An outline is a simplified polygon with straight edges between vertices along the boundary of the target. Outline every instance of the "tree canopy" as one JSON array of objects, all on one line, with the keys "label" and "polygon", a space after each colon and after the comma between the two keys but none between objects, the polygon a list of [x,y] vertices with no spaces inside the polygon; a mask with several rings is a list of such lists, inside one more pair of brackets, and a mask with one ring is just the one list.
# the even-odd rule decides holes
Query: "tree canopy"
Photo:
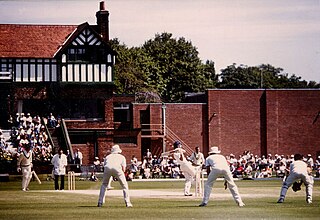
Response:
[{"label": "tree canopy", "polygon": [[125,44],[121,44],[117,38],[110,41],[110,45],[117,52],[115,70],[115,92],[118,94],[139,94],[139,100],[143,100],[147,102],[179,102],[183,101],[186,93],[194,93],[203,92],[207,89],[212,88],[245,89],[268,88],[320,88],[320,84],[313,81],[308,82],[295,75],[289,77],[289,73],[284,73],[282,68],[274,67],[269,64],[262,64],[258,66],[252,66],[232,64],[221,70],[221,74],[216,74],[214,61],[208,60],[202,63],[197,49],[191,42],[182,37],[178,38],[173,38],[172,34],[165,32],[161,34],[156,34],[154,38],[146,41],[142,46],[128,48]]},{"label": "tree canopy", "polygon": [[319,88],[320,85],[313,81],[308,82],[295,75],[288,77],[289,73],[283,73],[283,68],[276,68],[269,64],[262,64],[259,66],[249,67],[245,65],[239,65],[233,64],[221,70],[221,75],[220,73],[221,80],[218,84],[218,88],[241,89],[249,89],[266,88],[264,89],[272,88],[276,89],[283,88]]}]

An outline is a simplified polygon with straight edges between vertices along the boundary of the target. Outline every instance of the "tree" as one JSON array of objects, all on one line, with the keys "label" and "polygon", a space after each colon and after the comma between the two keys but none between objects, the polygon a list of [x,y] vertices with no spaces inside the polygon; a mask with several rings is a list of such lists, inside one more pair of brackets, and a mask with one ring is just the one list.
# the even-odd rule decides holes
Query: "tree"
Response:
[{"label": "tree", "polygon": [[115,80],[114,78],[115,88],[115,92],[118,94],[134,94],[138,92],[151,91],[155,90],[149,86],[148,81],[148,73],[144,70],[147,65],[148,67],[148,57],[141,48],[135,47],[129,48],[125,45],[120,43],[118,39],[114,39],[110,41],[111,47],[115,50],[117,54],[116,58],[116,62],[114,70]]},{"label": "tree", "polygon": [[227,67],[228,68],[223,69],[220,75],[221,77],[221,81],[219,84],[219,88],[251,89],[258,88],[319,88],[319,84],[311,81],[308,85],[308,82],[295,75],[288,77],[288,73],[283,73],[283,68],[276,68],[269,64],[263,64],[259,66],[251,67],[246,66],[242,64],[238,66],[234,63],[234,64]]},{"label": "tree", "polygon": [[151,57],[151,61],[147,71],[149,75],[149,85],[157,90],[164,101],[169,102],[178,102],[182,101],[186,92],[198,92],[203,91],[210,86],[214,85],[215,74],[214,63],[209,61],[206,65],[202,64],[198,56],[198,52],[191,42],[186,41],[184,38],[174,39],[171,33],[163,33],[161,34],[156,34],[155,38],[145,42],[142,48],[149,57]]}]

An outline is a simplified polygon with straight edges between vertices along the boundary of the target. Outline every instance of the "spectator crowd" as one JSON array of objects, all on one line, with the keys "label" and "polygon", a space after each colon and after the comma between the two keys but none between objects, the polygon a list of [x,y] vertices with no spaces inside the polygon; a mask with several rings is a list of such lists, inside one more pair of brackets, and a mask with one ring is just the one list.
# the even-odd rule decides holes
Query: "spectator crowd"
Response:
[{"label": "spectator crowd", "polygon": [[[280,155],[276,154],[274,155],[270,154],[260,157],[251,153],[250,151],[244,151],[243,154],[237,157],[233,154],[226,156],[229,166],[234,178],[264,178],[277,177],[282,178],[288,174],[290,165],[292,163],[294,155]],[[172,156],[166,156],[162,157],[156,156],[151,156],[149,152],[144,156],[142,161],[138,161],[136,157],[133,155],[127,171],[127,176],[129,180],[135,178],[182,178],[184,177],[178,165]],[[302,159],[307,163],[310,172],[312,172],[316,177],[320,177],[320,156],[314,161],[311,154],[309,154]]]},{"label": "spectator crowd", "polygon": [[11,161],[17,158],[24,147],[28,145],[31,147],[33,154],[34,161],[45,164],[49,164],[53,155],[53,150],[48,137],[48,134],[45,128],[45,124],[49,127],[55,127],[59,126],[59,121],[50,113],[48,117],[41,120],[40,115],[31,116],[31,114],[17,113],[14,119],[11,115],[8,122],[11,127],[9,137],[6,137],[0,128],[0,161]]},{"label": "spectator crowd", "polygon": [[[25,145],[30,145],[33,153],[33,157],[35,161],[45,164],[49,164],[53,156],[53,150],[48,138],[45,125],[52,128],[60,126],[60,122],[51,113],[41,121],[40,115],[31,116],[30,113],[26,114],[22,113],[17,113],[15,118],[10,117],[8,122],[12,126],[9,139],[6,139],[0,128],[0,161],[10,161],[18,157]],[[287,175],[294,155],[286,155],[271,154],[259,156],[254,154],[249,151],[245,151],[237,157],[233,154],[227,155],[226,157],[230,167],[230,170],[235,178],[269,178],[275,176],[280,178]],[[141,162],[133,155],[128,166],[126,173],[128,181],[137,178],[142,178],[146,179],[153,178],[183,178],[184,176],[177,163],[171,155],[161,157],[150,153],[149,148],[143,157]],[[307,164],[311,172],[312,171],[316,177],[320,177],[320,155],[314,161],[311,154],[307,154],[303,159]],[[98,172],[102,170],[102,164],[100,164],[99,158],[95,158],[93,166],[95,167],[94,172]],[[78,150],[75,155],[80,159],[78,163],[81,167],[82,154]],[[192,155],[187,159],[192,160]]]}]

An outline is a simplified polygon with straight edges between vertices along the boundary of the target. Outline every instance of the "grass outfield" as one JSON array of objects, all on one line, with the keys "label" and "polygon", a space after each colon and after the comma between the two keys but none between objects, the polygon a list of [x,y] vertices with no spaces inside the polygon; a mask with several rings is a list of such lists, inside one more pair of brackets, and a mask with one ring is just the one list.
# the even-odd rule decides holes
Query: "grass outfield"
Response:
[{"label": "grass outfield", "polygon": [[[0,219],[117,219],[319,219],[320,213],[320,185],[319,181],[315,181],[313,197],[313,203],[308,205],[305,201],[305,187],[303,186],[302,191],[295,193],[289,188],[285,203],[281,204],[276,204],[281,185],[281,180],[261,181],[253,180],[255,181],[236,181],[246,206],[239,208],[230,196],[230,192],[223,189],[223,183],[218,181],[214,186],[211,199],[207,207],[198,207],[201,201],[201,198],[182,196],[183,181],[157,182],[129,182],[129,187],[132,191],[141,189],[171,191],[181,192],[181,197],[161,197],[157,198],[139,197],[131,197],[134,208],[125,208],[123,198],[118,196],[106,197],[106,204],[101,208],[96,207],[98,196],[92,195],[65,192],[57,192],[53,190],[53,181],[45,181],[40,186],[35,182],[30,183],[30,192],[21,192],[21,182],[17,181],[4,182],[0,182]],[[101,182],[77,181],[76,186],[77,189],[98,191]],[[114,181],[113,185],[116,189],[120,189],[118,183]]]}]

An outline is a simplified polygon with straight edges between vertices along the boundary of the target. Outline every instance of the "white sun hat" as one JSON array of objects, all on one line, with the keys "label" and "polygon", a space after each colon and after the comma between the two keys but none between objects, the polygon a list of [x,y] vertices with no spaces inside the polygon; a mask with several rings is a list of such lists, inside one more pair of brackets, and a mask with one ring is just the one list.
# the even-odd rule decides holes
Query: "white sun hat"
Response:
[{"label": "white sun hat", "polygon": [[112,145],[111,152],[112,153],[120,153],[123,151],[121,150],[119,145],[114,145],[113,147]]},{"label": "white sun hat", "polygon": [[217,146],[212,146],[214,147],[211,147],[209,152],[207,153],[212,154],[214,154],[212,153],[216,154],[221,152],[218,148]]}]

